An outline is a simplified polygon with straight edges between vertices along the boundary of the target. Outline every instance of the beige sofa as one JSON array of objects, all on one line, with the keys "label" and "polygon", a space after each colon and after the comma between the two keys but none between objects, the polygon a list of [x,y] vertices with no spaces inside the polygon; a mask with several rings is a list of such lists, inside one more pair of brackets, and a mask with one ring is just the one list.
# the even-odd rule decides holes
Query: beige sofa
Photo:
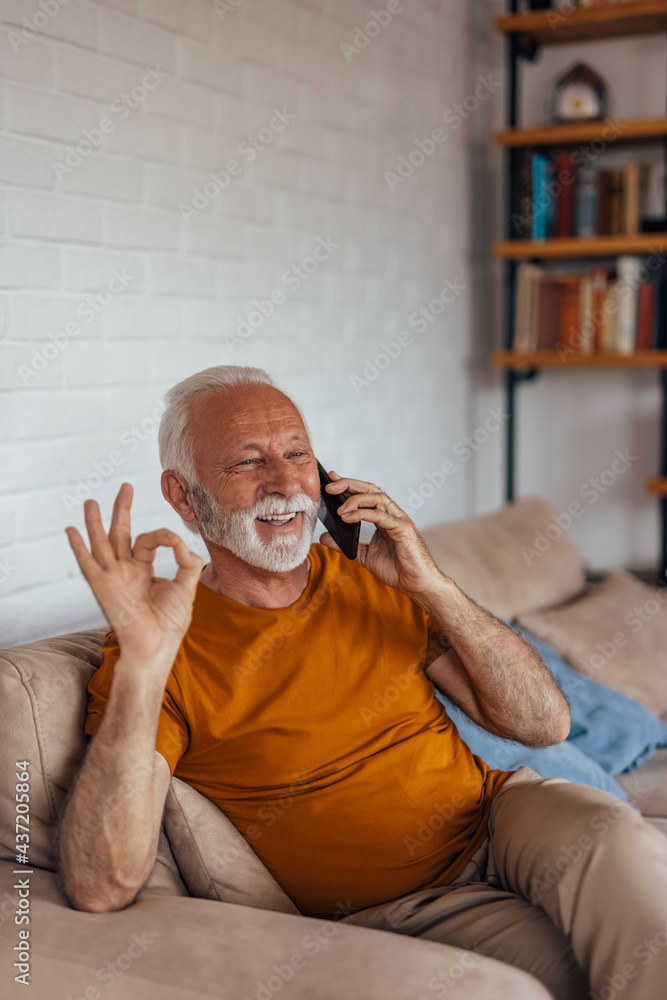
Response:
[{"label": "beige sofa", "polygon": [[[329,921],[302,916],[225,816],[194,790],[174,777],[167,800],[158,855],[152,874],[134,904],[117,913],[91,914],[71,910],[62,896],[55,871],[54,823],[85,751],[86,684],[101,660],[100,648],[105,627],[57,637],[0,652],[0,996],[66,1000],[124,997],[130,1000],[185,1000],[215,996],[250,1000],[340,998],[347,1000],[417,1000],[441,996],[448,981],[457,983],[456,997],[545,998],[549,995],[534,979],[501,963],[447,946],[345,924],[344,903],[339,920]],[[544,535],[549,543],[536,559],[526,551],[554,520],[554,512],[539,498],[528,498],[491,515],[433,528],[423,534],[438,563],[469,595],[504,618],[517,618],[567,643],[567,616],[596,597],[596,588],[587,587],[583,565],[565,530]],[[667,751],[659,751],[633,773],[620,778],[632,801],[667,833]],[[628,577],[629,590],[659,604],[642,631],[650,655],[661,638],[667,612],[652,589]],[[592,650],[609,641],[593,610],[586,621]],[[28,829],[30,866],[18,863],[16,834]],[[29,775],[29,823],[16,819],[25,815],[21,776],[24,761]],[[626,663],[625,673],[610,675],[611,683],[633,683]],[[29,964],[30,993],[15,980]],[[586,657],[580,630],[576,637],[578,656]],[[554,621],[548,617],[553,608],[566,618]],[[90,828],[77,831],[82,841],[92,833]],[[620,663],[613,655],[608,660],[615,671]]]}]

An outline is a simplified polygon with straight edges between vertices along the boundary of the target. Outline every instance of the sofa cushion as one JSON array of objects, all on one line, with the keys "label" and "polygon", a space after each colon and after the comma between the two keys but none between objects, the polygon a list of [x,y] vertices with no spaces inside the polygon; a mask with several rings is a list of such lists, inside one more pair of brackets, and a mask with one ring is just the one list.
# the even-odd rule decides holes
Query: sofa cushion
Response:
[{"label": "sofa cushion", "polygon": [[215,804],[185,782],[173,776],[167,798],[163,822],[173,853],[185,884],[193,896],[296,914],[300,912],[270,873],[249,844],[226,816]]},{"label": "sofa cushion", "polygon": [[[103,628],[56,637],[0,652],[0,703],[3,713],[3,737],[0,743],[0,858],[7,861],[15,857],[15,809],[16,761],[28,760],[30,777],[30,842],[28,856],[32,866],[56,871],[53,845],[54,827],[62,804],[84,756],[88,740],[84,733],[88,680],[101,661],[101,645],[107,630]],[[211,802],[180,780],[173,777],[167,799],[156,861],[140,895],[192,895],[291,913],[299,912],[252,849],[226,816]]]},{"label": "sofa cushion", "polygon": [[667,834],[667,749],[659,749],[639,767],[629,772],[617,775],[617,781],[623,788],[629,801],[639,809],[646,818],[658,818],[663,820],[664,830]]},{"label": "sofa cushion", "polygon": [[153,895],[184,896],[191,895],[183,880],[170,846],[164,827],[163,825],[160,832],[155,864],[147,881],[138,895],[138,899]]},{"label": "sofa cushion", "polygon": [[553,647],[577,670],[635,698],[659,716],[667,711],[667,591],[647,585],[623,569],[615,569],[608,572],[603,580],[588,587],[585,593],[559,606],[516,616],[520,625]]},{"label": "sofa cushion", "polygon": [[[101,644],[107,629],[101,628],[55,637],[0,651],[0,705],[2,709],[2,738],[0,742],[0,858],[6,860],[15,858],[15,810],[16,762],[28,760],[30,776],[30,837],[28,857],[32,866],[54,871],[56,867],[53,845],[55,824],[62,804],[84,756],[88,740],[84,733],[88,680],[101,661]],[[160,838],[155,865],[142,891],[143,895],[159,894],[188,895],[164,833]]]},{"label": "sofa cushion", "polygon": [[16,761],[28,760],[30,779],[30,863],[54,871],[53,829],[60,807],[71,784],[85,752],[84,724],[87,701],[86,685],[95,668],[101,663],[101,642],[106,629],[96,629],[56,637],[0,651],[0,702],[3,718],[0,746],[0,858],[9,859],[15,855],[15,809]]},{"label": "sofa cushion", "polygon": [[[501,997],[516,1000],[549,1000],[551,994],[532,976],[503,962],[441,943],[309,917],[267,912],[210,900],[155,897],[141,899],[123,910],[99,915],[67,909],[58,891],[54,874],[37,870],[30,878],[30,989],[12,980],[19,929],[9,922],[0,934],[3,1000],[22,1000],[26,997],[143,1000],[209,1000],[214,997],[237,1000],[278,997],[283,1000],[407,1000],[441,995],[444,971],[460,969],[465,975],[456,977],[455,1000],[470,1000],[475,997]],[[0,926],[18,904],[11,864],[0,862]]]},{"label": "sofa cushion", "polygon": [[567,534],[559,525],[557,512],[539,496],[520,499],[496,512],[436,526],[422,531],[422,536],[440,570],[452,579],[467,595],[502,619],[514,618],[523,613],[558,604],[585,590],[585,573],[583,563]]}]

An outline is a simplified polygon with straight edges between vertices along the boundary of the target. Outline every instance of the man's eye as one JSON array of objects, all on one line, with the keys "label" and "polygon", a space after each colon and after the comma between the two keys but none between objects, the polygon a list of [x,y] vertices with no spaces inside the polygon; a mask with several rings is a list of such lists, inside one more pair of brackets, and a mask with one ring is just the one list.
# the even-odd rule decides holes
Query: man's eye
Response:
[{"label": "man's eye", "polygon": [[238,463],[238,465],[246,465],[253,464],[254,460],[248,459],[246,460],[241,461],[243,462]]}]

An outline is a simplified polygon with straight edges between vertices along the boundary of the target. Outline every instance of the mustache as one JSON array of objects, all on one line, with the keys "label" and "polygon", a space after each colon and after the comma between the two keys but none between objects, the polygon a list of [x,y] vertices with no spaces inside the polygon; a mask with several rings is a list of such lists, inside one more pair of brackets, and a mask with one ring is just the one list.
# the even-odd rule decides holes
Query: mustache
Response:
[{"label": "mustache", "polygon": [[319,510],[319,503],[304,493],[299,493],[290,498],[267,497],[258,499],[253,505],[245,510],[244,514],[248,517],[254,519],[259,517],[264,518],[274,515],[281,515],[300,512],[308,515]]}]

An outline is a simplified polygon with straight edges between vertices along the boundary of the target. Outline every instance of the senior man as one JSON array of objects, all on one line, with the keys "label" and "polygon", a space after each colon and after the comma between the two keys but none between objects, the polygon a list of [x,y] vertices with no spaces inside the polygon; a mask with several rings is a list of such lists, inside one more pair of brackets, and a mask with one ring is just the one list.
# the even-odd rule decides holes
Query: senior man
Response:
[{"label": "senior man", "polygon": [[[351,494],[339,510],[345,522],[370,522],[377,529],[353,562],[344,558],[329,535],[312,544],[321,493],[316,460],[304,421],[294,403],[259,369],[220,365],[192,376],[170,389],[160,428],[163,494],[191,530],[200,532],[211,559],[206,566],[171,530],[153,530],[130,540],[131,485],[119,489],[107,537],[95,500],[84,504],[90,552],[76,528],[65,529],[79,565],[112,628],[103,644],[103,663],[91,680],[86,732],[94,736],[62,817],[59,845],[63,886],[73,906],[100,913],[129,905],[152,870],[169,778],[174,773],[210,798],[228,816],[304,914],[335,918],[342,899],[350,902],[345,921],[471,948],[529,971],[557,996],[571,1000],[590,994],[605,1000],[621,975],[631,979],[633,1000],[658,1000],[665,981],[665,953],[642,962],[637,949],[667,926],[667,841],[649,825],[606,793],[558,779],[542,779],[525,767],[516,772],[493,770],[471,752],[435,696],[434,684],[488,731],[535,746],[562,742],[569,730],[568,706],[541,658],[529,643],[469,598],[438,570],[410,518],[378,486],[332,473],[328,492]],[[79,846],[74,835],[122,785],[130,789],[88,843]],[[153,576],[153,559],[159,545],[173,548],[178,568],[173,581]]]}]

